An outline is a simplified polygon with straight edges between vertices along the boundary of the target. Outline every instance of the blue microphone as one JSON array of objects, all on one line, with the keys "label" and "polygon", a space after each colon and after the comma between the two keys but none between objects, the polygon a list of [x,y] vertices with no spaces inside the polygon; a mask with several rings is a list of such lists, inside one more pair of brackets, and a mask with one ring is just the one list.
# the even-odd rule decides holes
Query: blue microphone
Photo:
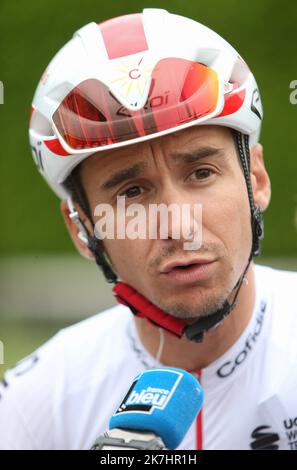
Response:
[{"label": "blue microphone", "polygon": [[[180,444],[191,425],[201,409],[203,402],[204,393],[197,379],[191,374],[181,369],[165,367],[143,371],[137,376],[121,404],[110,420],[110,431],[96,441],[93,449],[121,448],[138,449],[175,449]],[[125,439],[125,433],[128,433],[129,440]]]}]

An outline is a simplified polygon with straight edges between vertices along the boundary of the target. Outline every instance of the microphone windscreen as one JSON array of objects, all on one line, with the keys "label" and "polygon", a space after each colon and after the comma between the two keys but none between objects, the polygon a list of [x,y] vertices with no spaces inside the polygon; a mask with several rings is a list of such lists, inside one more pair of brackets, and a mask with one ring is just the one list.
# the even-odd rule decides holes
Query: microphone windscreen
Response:
[{"label": "microphone windscreen", "polygon": [[137,376],[117,411],[111,418],[110,423],[110,429],[118,428],[152,432],[161,438],[168,449],[174,449],[180,444],[191,425],[201,409],[203,402],[204,393],[197,379],[191,374],[181,369],[166,367],[162,368],[146,370]]}]

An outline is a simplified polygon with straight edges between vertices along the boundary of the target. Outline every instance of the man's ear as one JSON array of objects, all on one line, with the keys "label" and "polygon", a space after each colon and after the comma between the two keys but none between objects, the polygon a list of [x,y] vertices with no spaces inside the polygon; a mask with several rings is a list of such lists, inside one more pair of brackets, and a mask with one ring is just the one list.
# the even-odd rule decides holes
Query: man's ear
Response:
[{"label": "man's ear", "polygon": [[[93,254],[88,247],[86,243],[81,240],[78,235],[80,231],[79,227],[77,225],[73,219],[71,219],[69,215],[70,213],[67,203],[64,199],[60,206],[63,217],[67,228],[72,239],[74,244],[81,255],[86,258],[90,260],[94,260],[95,259]],[[90,222],[86,217],[81,209],[78,204],[74,203],[74,206],[78,213],[82,221],[85,225],[91,235],[93,233],[93,229]]]},{"label": "man's ear", "polygon": [[252,148],[250,154],[250,169],[251,181],[255,205],[260,207],[261,212],[265,211],[268,206],[270,202],[271,194],[271,188],[270,179],[265,167],[263,156],[263,148],[261,144],[257,143]]}]

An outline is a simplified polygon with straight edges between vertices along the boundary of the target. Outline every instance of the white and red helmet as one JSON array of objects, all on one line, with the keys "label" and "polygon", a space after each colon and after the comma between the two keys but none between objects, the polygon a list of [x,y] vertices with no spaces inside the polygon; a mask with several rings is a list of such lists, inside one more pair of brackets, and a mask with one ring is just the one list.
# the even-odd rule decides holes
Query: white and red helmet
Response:
[{"label": "white and red helmet", "polygon": [[59,197],[66,199],[68,195],[63,183],[75,167],[82,161],[96,152],[131,144],[173,132],[193,125],[214,124],[229,127],[249,136],[250,147],[258,141],[262,116],[262,107],[258,88],[253,75],[244,61],[232,46],[209,28],[193,20],[158,9],[146,9],[141,13],[117,17],[98,24],[90,23],[76,32],[73,37],[55,56],[42,76],[33,100],[29,129],[30,141],[35,162],[47,182]]}]

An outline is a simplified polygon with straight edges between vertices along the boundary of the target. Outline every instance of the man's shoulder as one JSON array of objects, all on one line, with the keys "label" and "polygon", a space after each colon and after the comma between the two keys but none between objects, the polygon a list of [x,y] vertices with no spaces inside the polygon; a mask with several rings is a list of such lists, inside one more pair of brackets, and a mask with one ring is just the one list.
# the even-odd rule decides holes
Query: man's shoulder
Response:
[{"label": "man's shoulder", "polygon": [[296,300],[297,294],[297,272],[274,268],[267,266],[259,265],[255,265],[256,280],[259,290],[267,294],[270,301],[273,314],[273,321],[274,329],[278,331],[278,335],[283,334],[289,337],[295,333],[297,326],[297,304]]},{"label": "man's shoulder", "polygon": [[63,329],[47,343],[40,348],[40,353],[44,355],[60,355],[60,360],[64,365],[64,373],[77,375],[79,381],[79,374],[86,373],[87,369],[91,370],[93,365],[97,368],[103,367],[105,363],[110,363],[110,359],[114,355],[121,358],[121,352],[127,349],[127,329],[129,324],[132,320],[132,315],[130,311],[127,307],[121,305],[117,305]]},{"label": "man's shoulder", "polygon": [[90,341],[94,338],[102,340],[108,338],[108,334],[122,335],[123,331],[131,321],[132,315],[129,309],[122,305],[117,305],[112,307],[65,328],[59,331],[60,340],[66,345],[72,345],[74,340],[81,342]]},{"label": "man's shoulder", "polygon": [[[91,380],[93,370],[96,369],[98,373],[112,363],[109,358],[113,357],[113,363],[116,363],[115,358],[121,359],[121,352],[127,349],[127,339],[126,331],[132,315],[126,307],[120,305],[111,308],[63,329],[42,345],[34,352],[22,360],[12,369],[6,372],[3,382],[8,390],[2,390],[4,396],[10,388],[10,385],[17,385],[24,395],[28,394],[28,400],[35,390],[40,396],[43,389],[51,391],[54,382],[56,389],[65,389],[67,383],[73,387],[78,386]],[[1,399],[1,385],[0,387],[0,397]]]},{"label": "man's shoulder", "polygon": [[[127,327],[133,316],[125,306],[116,306],[60,331],[52,338],[6,373],[0,387],[0,414],[1,418],[10,420],[10,428],[7,432],[7,438],[3,444],[3,448],[21,445],[21,448],[60,448],[83,447],[86,443],[67,442],[68,437],[65,428],[70,435],[75,423],[81,427],[89,421],[100,400],[106,400],[106,382],[111,379],[113,393],[117,393],[117,378],[125,366],[125,359],[129,351],[127,341]],[[84,437],[90,441],[95,437],[97,423],[91,422],[92,426],[87,428],[81,433],[74,433],[73,439]],[[105,422],[108,417],[101,409],[101,419]],[[58,423],[62,425],[52,433]],[[107,406],[106,413],[112,413]],[[17,436],[13,445],[13,436]],[[62,414],[64,422],[60,423]],[[0,434],[2,428],[0,418]]]},{"label": "man's shoulder", "polygon": [[61,360],[66,360],[72,358],[71,362],[78,360],[77,356],[82,357],[87,354],[99,352],[101,357],[104,352],[104,346],[112,343],[114,348],[121,345],[120,338],[125,338],[125,333],[127,326],[132,319],[132,315],[130,311],[127,307],[121,305],[117,305],[60,330],[57,334],[50,339],[39,348],[36,353],[45,356],[55,356],[59,355]]},{"label": "man's shoulder", "polygon": [[296,400],[297,374],[296,368],[297,358],[297,343],[295,338],[297,329],[297,304],[296,300],[297,284],[297,272],[256,264],[255,268],[256,288],[261,301],[266,304],[264,321],[261,325],[263,341],[262,347],[255,356],[254,370],[256,375],[262,379],[254,382],[258,395],[257,399],[261,406],[261,413],[269,421],[280,415],[282,421],[285,417],[284,409],[289,417],[296,409]]},{"label": "man's shoulder", "polygon": [[256,274],[257,278],[263,281],[271,282],[272,281],[281,283],[281,287],[290,289],[294,286],[296,287],[297,275],[297,271],[294,271],[277,268],[272,267],[267,265],[259,264],[254,264]]},{"label": "man's shoulder", "polygon": [[[297,312],[297,304],[296,300],[297,288],[297,271],[292,271],[281,269],[277,269],[269,266],[259,265],[255,265],[255,271],[257,288],[261,291],[268,293],[275,309],[280,308],[286,311],[288,315],[292,312]],[[297,316],[293,315],[292,320],[297,321]]]},{"label": "man's shoulder", "polygon": [[256,270],[257,281],[267,295],[269,306],[269,320],[270,326],[267,337],[270,350],[268,357],[269,363],[272,365],[271,370],[277,381],[281,381],[281,377],[286,377],[284,380],[287,381],[287,370],[294,378],[295,383],[297,386],[297,374],[295,374],[297,358],[297,344],[296,340],[297,322],[297,304],[296,300],[297,294],[297,272],[257,265]]}]

